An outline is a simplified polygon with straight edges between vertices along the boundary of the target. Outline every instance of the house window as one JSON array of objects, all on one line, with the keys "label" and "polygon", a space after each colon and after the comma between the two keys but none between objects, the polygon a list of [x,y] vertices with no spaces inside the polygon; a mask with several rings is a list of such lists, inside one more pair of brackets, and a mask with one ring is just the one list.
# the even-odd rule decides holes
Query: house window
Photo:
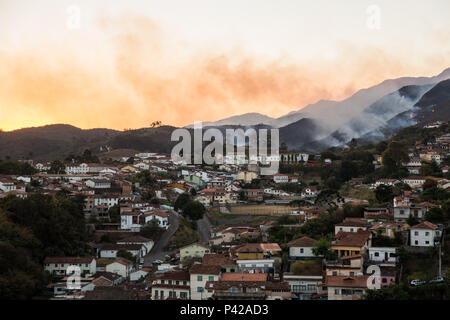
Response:
[{"label": "house window", "polygon": [[197,292],[203,292],[204,290],[204,288],[202,287],[197,287]]},{"label": "house window", "polygon": [[374,256],[379,257],[379,252],[375,252],[374,255]]},{"label": "house window", "polygon": [[354,272],[350,272],[350,276],[354,276]]},{"label": "house window", "polygon": [[429,241],[425,241],[425,244],[429,244]]},{"label": "house window", "polygon": [[332,274],[333,276],[337,276],[337,271],[333,271]]},{"label": "house window", "polygon": [[354,232],[354,229],[352,228],[350,228],[350,232]]},{"label": "house window", "polygon": [[335,289],[335,294],[338,295],[339,295],[339,289]]},{"label": "house window", "polygon": [[208,281],[214,281],[214,276],[209,276],[208,279]]},{"label": "house window", "polygon": [[304,249],[302,248],[300,248],[300,253],[304,253]]},{"label": "house window", "polygon": [[415,245],[418,245],[418,240],[415,240]]},{"label": "house window", "polygon": [[180,292],[180,298],[183,299],[187,299],[187,293],[185,292]]},{"label": "house window", "polygon": [[425,235],[428,236],[429,236],[429,232],[426,232]]},{"label": "house window", "polygon": [[419,234],[418,230],[417,232],[416,230],[414,233],[415,236],[418,236]]},{"label": "house window", "polygon": [[203,279],[201,275],[198,275],[197,277],[197,281],[202,281]]}]

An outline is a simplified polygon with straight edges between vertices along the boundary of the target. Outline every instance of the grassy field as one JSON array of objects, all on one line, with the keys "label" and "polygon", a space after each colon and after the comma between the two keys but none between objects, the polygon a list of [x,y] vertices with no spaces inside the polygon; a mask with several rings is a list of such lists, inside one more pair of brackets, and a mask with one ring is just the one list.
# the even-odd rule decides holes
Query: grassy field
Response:
[{"label": "grassy field", "polygon": [[178,229],[172,237],[169,242],[169,247],[172,246],[180,247],[196,242],[200,240],[200,236],[198,232],[192,228],[192,226],[190,222],[185,219],[181,217],[179,219],[179,227]]},{"label": "grassy field", "polygon": [[351,198],[365,200],[376,200],[375,196],[374,191],[367,188],[354,188],[347,184],[346,184],[344,185],[343,185],[339,191],[339,192],[341,196]]},{"label": "grassy field", "polygon": [[219,226],[227,224],[238,224],[243,223],[247,224],[251,226],[255,225],[255,226],[268,220],[271,220],[267,216],[259,215],[241,215],[235,214],[221,213],[217,211],[211,211],[207,214],[210,220],[214,226]]},{"label": "grassy field", "polygon": [[423,253],[406,253],[402,258],[403,272],[401,280],[409,282],[414,279],[428,280],[436,276],[438,267],[437,258],[434,253],[430,251]]},{"label": "grassy field", "polygon": [[257,215],[276,216],[280,216],[289,214],[295,209],[289,206],[277,205],[247,205],[243,206],[232,206],[230,210],[231,214],[246,215]]}]

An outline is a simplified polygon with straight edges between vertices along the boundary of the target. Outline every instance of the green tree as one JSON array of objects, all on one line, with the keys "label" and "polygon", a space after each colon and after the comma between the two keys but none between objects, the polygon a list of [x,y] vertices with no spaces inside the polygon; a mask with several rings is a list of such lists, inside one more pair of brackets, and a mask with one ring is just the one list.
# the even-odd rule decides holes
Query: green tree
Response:
[{"label": "green tree", "polygon": [[375,191],[375,196],[377,200],[378,201],[384,203],[393,201],[394,195],[392,186],[382,184],[378,186]]},{"label": "green tree", "polygon": [[56,160],[52,162],[50,168],[49,173],[54,174],[60,174],[65,173],[65,164],[58,160]]},{"label": "green tree", "polygon": [[323,257],[328,260],[333,260],[337,258],[336,253],[330,249],[330,241],[325,238],[320,238],[322,239],[318,240],[312,250],[312,251],[314,255],[319,257]]},{"label": "green tree", "polygon": [[183,210],[183,215],[188,218],[192,220],[201,220],[206,212],[206,210],[203,204],[197,201],[192,201],[191,199],[185,206]]},{"label": "green tree", "polygon": [[407,149],[406,145],[400,142],[396,141],[391,141],[386,150],[382,154],[382,163],[385,169],[389,173],[393,173],[399,170],[402,166],[402,162],[407,162],[409,158]]},{"label": "green tree", "polygon": [[134,262],[136,262],[136,257],[134,257],[132,253],[124,249],[119,249],[117,252],[117,257],[120,257],[128,260]]},{"label": "green tree", "polygon": [[415,217],[412,215],[410,215],[407,220],[407,224],[410,226],[414,226],[418,224],[419,224],[419,220]]},{"label": "green tree", "polygon": [[426,212],[425,217],[426,220],[435,223],[439,223],[444,222],[445,218],[444,213],[442,209],[438,207],[432,207]]},{"label": "green tree", "polygon": [[141,236],[154,240],[154,241],[159,240],[163,232],[162,228],[160,228],[157,221],[153,219],[146,224],[141,228],[140,233]]},{"label": "green tree", "polygon": [[175,200],[174,209],[175,211],[182,210],[184,209],[187,204],[191,201],[190,195],[187,193],[183,193],[178,196],[176,202]]}]

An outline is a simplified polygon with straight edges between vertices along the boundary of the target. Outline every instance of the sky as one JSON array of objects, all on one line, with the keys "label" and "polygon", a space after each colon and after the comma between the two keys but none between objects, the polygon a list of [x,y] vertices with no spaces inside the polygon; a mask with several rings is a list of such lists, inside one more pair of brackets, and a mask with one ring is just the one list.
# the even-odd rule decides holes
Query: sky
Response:
[{"label": "sky", "polygon": [[342,100],[363,88],[369,87],[388,79],[404,76],[434,76],[450,66],[450,0],[413,1],[317,0],[157,0],[0,0],[0,128],[6,131],[26,127],[60,123],[66,123],[82,128],[111,128],[119,130],[146,127],[156,120],[166,125],[183,126],[198,121],[213,121],[251,111],[278,117],[323,99]]}]

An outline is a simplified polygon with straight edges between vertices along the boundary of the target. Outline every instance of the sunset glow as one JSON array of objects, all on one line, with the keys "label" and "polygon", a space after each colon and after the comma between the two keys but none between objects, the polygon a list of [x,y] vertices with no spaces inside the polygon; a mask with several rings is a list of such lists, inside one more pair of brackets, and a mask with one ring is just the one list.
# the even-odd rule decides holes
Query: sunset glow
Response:
[{"label": "sunset glow", "polygon": [[[341,100],[359,90],[376,84],[386,79],[404,76],[433,76],[450,66],[450,23],[448,17],[450,2],[446,0],[416,1],[346,1],[345,8],[329,1],[221,1],[217,0],[169,1],[118,1],[88,0],[57,1],[45,0],[0,0],[0,128],[6,130],[57,123],[65,123],[84,128],[104,127],[117,129],[146,127],[158,119],[165,125],[184,126],[197,120],[212,121],[243,113],[257,112],[276,118],[322,99]],[[380,29],[371,29],[367,23],[368,17],[367,8],[374,3],[380,8]],[[79,25],[72,19],[75,12],[69,8],[79,8]]]}]

